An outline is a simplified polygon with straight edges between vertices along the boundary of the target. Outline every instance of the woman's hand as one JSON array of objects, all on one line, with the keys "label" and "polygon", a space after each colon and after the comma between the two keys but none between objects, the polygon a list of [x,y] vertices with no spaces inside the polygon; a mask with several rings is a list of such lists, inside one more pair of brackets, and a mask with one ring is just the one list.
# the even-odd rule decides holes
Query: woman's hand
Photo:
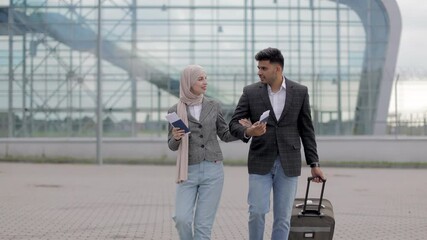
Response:
[{"label": "woman's hand", "polygon": [[172,128],[172,134],[175,140],[179,141],[185,134],[185,130],[179,129],[181,128],[174,128],[176,127]]},{"label": "woman's hand", "polygon": [[241,119],[238,121],[241,125],[246,127],[248,128],[252,126],[252,124],[250,120],[246,118],[245,119]]}]

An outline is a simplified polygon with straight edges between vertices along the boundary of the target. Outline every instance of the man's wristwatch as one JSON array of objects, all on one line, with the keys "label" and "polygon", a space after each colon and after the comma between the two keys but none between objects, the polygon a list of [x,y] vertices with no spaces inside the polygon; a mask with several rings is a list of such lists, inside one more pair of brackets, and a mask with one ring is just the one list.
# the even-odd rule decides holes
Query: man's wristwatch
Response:
[{"label": "man's wristwatch", "polygon": [[320,166],[319,162],[315,162],[310,164],[310,168],[320,167]]}]

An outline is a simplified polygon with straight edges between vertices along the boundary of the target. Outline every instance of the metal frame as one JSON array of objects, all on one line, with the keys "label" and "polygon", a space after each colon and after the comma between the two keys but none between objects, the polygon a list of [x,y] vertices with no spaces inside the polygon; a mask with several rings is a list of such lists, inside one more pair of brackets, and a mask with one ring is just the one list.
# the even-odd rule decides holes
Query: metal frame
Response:
[{"label": "metal frame", "polygon": [[[219,1],[187,0],[179,3],[167,0],[145,4],[139,0],[125,1],[108,0],[85,2],[81,0],[63,0],[55,4],[47,0],[42,4],[35,7],[30,0],[10,1],[9,9],[8,32],[8,45],[8,87],[7,106],[0,106],[0,111],[8,110],[8,137],[56,136],[48,128],[56,128],[61,136],[94,136],[103,126],[93,126],[94,118],[110,119],[124,128],[111,132],[104,132],[106,136],[118,136],[134,137],[142,135],[161,135],[165,133],[165,123],[163,116],[167,109],[177,101],[177,87],[180,70],[188,64],[199,63],[207,69],[210,82],[208,95],[222,101],[226,117],[230,116],[244,86],[257,81],[256,63],[252,58],[258,50],[271,46],[282,50],[285,57],[285,75],[309,87],[316,131],[322,135],[385,134],[386,119],[401,27],[396,1],[367,0],[363,1],[337,0],[326,1],[312,0],[301,1],[291,0],[272,0],[271,4],[247,0],[219,6]],[[371,4],[384,6],[384,12],[376,12],[389,20],[386,27],[389,32],[382,70],[381,74],[363,75],[375,71],[370,63],[374,26],[370,21]],[[23,33],[15,20],[32,16],[36,13],[46,20],[47,13],[63,22],[50,23],[38,28],[46,30],[37,32],[29,30]],[[102,55],[97,62],[95,49],[84,49],[85,41],[91,41],[96,32],[102,32],[102,37],[95,45]],[[102,9],[102,25],[96,22]],[[61,28],[68,27],[70,32],[60,32]],[[357,10],[369,12],[361,16]],[[102,108],[97,108],[97,101],[102,103]],[[19,120],[23,124],[19,127],[15,120]],[[95,33],[91,38],[88,29]],[[361,114],[354,109],[364,109]],[[325,114],[332,117],[325,120]]]}]

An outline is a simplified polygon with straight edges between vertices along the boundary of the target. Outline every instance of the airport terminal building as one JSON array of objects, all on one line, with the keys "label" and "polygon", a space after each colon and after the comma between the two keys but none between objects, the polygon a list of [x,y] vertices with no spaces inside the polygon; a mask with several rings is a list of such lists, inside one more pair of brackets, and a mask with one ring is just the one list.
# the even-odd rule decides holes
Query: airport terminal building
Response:
[{"label": "airport terminal building", "polygon": [[[269,47],[280,48],[285,58],[284,73],[286,77],[307,86],[309,90],[313,122],[318,135],[334,136],[353,135],[384,135],[388,133],[387,118],[393,84],[401,31],[401,19],[396,0],[179,0],[82,1],[78,0],[12,0],[0,6],[0,138],[64,137],[95,137],[100,126],[105,137],[165,136],[167,124],[164,117],[168,108],[178,101],[180,71],[188,64],[200,64],[207,70],[209,84],[207,95],[222,102],[224,114],[229,119],[245,85],[258,81],[256,62],[253,57],[259,50]],[[97,126],[98,118],[103,119],[103,124]]]}]

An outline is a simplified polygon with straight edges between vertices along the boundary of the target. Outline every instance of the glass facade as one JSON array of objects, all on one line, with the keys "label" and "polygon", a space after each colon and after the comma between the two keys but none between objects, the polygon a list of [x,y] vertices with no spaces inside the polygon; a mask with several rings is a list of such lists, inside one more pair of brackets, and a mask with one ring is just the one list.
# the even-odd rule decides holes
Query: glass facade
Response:
[{"label": "glass facade", "polygon": [[[381,0],[350,1],[298,0],[179,0],[157,0],[101,1],[101,9],[97,0],[13,0],[6,6],[0,6],[0,137],[94,137],[96,133],[97,101],[102,100],[103,136],[127,137],[165,134],[167,125],[164,117],[168,108],[177,102],[180,71],[188,64],[201,64],[207,71],[209,85],[207,95],[222,102],[225,116],[229,119],[245,85],[258,81],[256,63],[253,56],[261,49],[275,47],[281,49],[285,59],[284,73],[286,77],[308,86],[315,129],[319,135],[371,135],[375,124],[380,92],[392,90],[380,88],[384,73],[384,64],[389,43],[389,19]],[[97,97],[98,87],[102,90],[102,97]]]}]

